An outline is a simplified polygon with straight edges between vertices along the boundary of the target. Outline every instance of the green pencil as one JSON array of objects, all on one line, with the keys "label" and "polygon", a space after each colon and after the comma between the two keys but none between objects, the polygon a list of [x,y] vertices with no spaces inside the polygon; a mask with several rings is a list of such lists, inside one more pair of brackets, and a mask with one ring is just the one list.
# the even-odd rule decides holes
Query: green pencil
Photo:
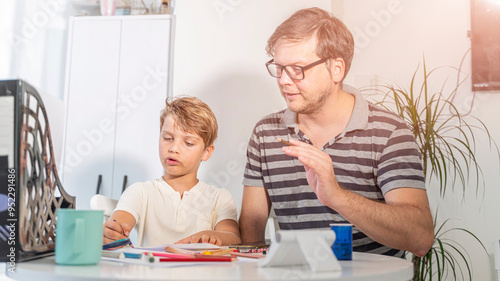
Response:
[{"label": "green pencil", "polygon": [[150,251],[147,253],[149,260],[149,262],[154,262],[155,260],[154,256],[153,255],[152,251]]}]

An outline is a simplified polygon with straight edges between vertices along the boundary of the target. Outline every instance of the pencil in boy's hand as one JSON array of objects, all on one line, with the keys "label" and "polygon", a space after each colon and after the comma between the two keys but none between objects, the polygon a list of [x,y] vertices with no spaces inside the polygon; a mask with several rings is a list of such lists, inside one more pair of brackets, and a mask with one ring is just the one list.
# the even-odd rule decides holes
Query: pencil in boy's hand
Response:
[{"label": "pencil in boy's hand", "polygon": [[114,250],[122,248],[133,247],[129,238],[125,238],[123,239],[115,240],[115,241],[105,244],[103,244],[103,250]]},{"label": "pencil in boy's hand", "polygon": [[277,140],[288,146],[292,146],[292,144],[287,141],[284,140],[280,138],[276,137]]},{"label": "pencil in boy's hand", "polygon": [[[114,219],[113,221],[119,224],[122,229],[122,230],[121,234],[127,238],[128,240],[128,235],[125,235],[125,231],[120,223],[118,222]],[[133,249],[134,247],[132,243],[130,239],[129,242],[128,246],[132,247]]]}]

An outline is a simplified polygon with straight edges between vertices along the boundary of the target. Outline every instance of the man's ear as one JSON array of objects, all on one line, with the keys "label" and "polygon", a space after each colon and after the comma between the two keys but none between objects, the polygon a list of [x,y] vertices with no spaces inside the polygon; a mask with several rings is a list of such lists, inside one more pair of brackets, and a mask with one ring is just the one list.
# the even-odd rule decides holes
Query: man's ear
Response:
[{"label": "man's ear", "polygon": [[206,148],[205,149],[202,156],[201,160],[203,161],[207,161],[211,156],[215,148],[213,144],[211,145]]},{"label": "man's ear", "polygon": [[341,58],[337,58],[335,59],[331,59],[331,69],[332,77],[333,81],[337,83],[341,82],[344,78],[345,70],[345,63],[343,59]]}]

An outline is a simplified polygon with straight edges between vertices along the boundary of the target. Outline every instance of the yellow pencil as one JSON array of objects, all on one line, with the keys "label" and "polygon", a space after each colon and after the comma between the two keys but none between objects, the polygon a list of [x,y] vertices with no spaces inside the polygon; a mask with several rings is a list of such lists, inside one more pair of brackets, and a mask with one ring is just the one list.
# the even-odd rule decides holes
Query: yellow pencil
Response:
[{"label": "yellow pencil", "polygon": [[211,255],[225,255],[233,252],[237,249],[231,248],[227,249],[225,249],[215,250],[211,251]]}]

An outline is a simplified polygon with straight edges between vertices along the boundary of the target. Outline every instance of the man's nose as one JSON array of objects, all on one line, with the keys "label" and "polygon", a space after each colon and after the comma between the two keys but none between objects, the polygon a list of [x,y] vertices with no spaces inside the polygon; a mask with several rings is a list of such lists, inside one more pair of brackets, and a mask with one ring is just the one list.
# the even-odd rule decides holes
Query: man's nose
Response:
[{"label": "man's nose", "polygon": [[278,79],[277,77],[279,85],[293,84],[293,81],[285,70],[283,68],[280,79],[279,77]]}]

